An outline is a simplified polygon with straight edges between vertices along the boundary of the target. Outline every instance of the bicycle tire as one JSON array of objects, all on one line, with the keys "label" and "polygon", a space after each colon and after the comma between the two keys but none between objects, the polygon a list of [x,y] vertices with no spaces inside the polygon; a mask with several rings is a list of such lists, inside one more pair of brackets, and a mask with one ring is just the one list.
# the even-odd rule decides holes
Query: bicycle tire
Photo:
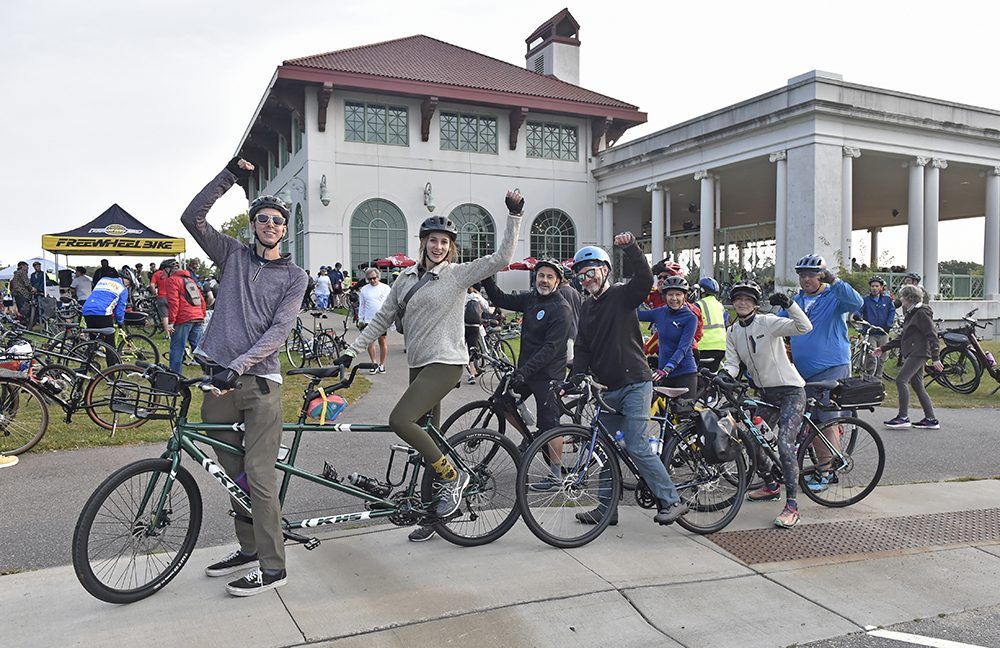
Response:
[{"label": "bicycle tire", "polygon": [[135,429],[145,424],[149,419],[132,417],[118,413],[116,422],[115,414],[110,408],[111,387],[115,379],[126,379],[132,381],[147,381],[143,369],[134,365],[120,364],[108,368],[94,376],[90,379],[84,391],[83,407],[93,422],[105,430],[124,429]]},{"label": "bicycle tire", "polygon": [[969,348],[958,348],[952,347],[944,350],[939,357],[945,370],[928,375],[930,379],[959,394],[970,394],[976,391],[981,383],[983,372],[983,367],[974,351]]},{"label": "bicycle tire", "polygon": [[101,371],[111,366],[122,364],[115,347],[101,340],[90,340],[76,345],[71,350],[69,355],[78,359],[81,368],[89,373]]},{"label": "bicycle tire", "polygon": [[135,364],[138,362],[142,362],[150,364],[158,364],[160,359],[160,354],[156,345],[153,340],[146,336],[141,334],[128,334],[118,343],[117,350],[121,363],[128,364]]},{"label": "bicycle tire", "polygon": [[[859,502],[872,492],[880,480],[885,467],[885,450],[881,438],[872,426],[863,420],[855,417],[839,417],[826,422],[820,428],[811,428],[810,433],[798,448],[799,480],[800,489],[808,498],[822,505],[835,508],[848,506]],[[841,445],[845,446],[846,464],[835,466],[812,446],[818,435],[835,426],[841,426],[840,433]],[[816,478],[824,478],[828,484],[820,490],[813,490],[808,484]]]},{"label": "bicycle tire", "polygon": [[[549,545],[560,548],[575,548],[591,542],[604,532],[615,514],[621,494],[621,472],[617,455],[605,435],[598,433],[595,445],[591,445],[592,431],[584,427],[572,425],[554,427],[539,435],[523,455],[517,474],[517,502],[524,522],[535,536]],[[549,442],[557,438],[563,439],[563,451],[559,462],[562,482],[554,483],[550,490],[540,491],[538,485],[553,477],[552,460],[547,450]],[[575,513],[600,510],[601,496],[604,500],[603,513],[595,525],[585,525],[576,520]],[[601,489],[607,489],[603,496],[599,495]]]},{"label": "bicycle tire", "polygon": [[894,348],[885,352],[881,358],[882,364],[882,372],[881,377],[883,381],[890,382],[894,382],[896,376],[901,363],[898,349]]},{"label": "bicycle tire", "polygon": [[285,351],[286,357],[291,365],[296,368],[303,368],[305,365],[304,341],[299,331],[293,330],[290,339],[286,339],[285,344]]},{"label": "bicycle tire", "polygon": [[676,520],[681,527],[696,534],[705,535],[717,532],[724,528],[738,515],[747,491],[748,475],[743,451],[739,452],[733,461],[716,464],[708,463],[702,455],[702,448],[696,443],[698,432],[693,427],[681,436],[672,435],[665,444],[664,453],[668,458],[667,469],[683,502],[688,506],[689,512]]},{"label": "bicycle tire", "polygon": [[[478,546],[492,542],[501,537],[515,524],[520,514],[515,494],[517,470],[520,455],[514,443],[506,437],[493,430],[483,429],[462,430],[448,438],[448,442],[472,470],[473,476],[482,480],[483,486],[475,489],[472,484],[464,497],[457,516],[434,524],[434,528],[441,537],[454,544],[462,546]],[[433,469],[426,467],[422,478],[421,493],[423,502],[431,502],[436,495],[437,480]],[[478,523],[484,520],[493,525],[482,529]]]},{"label": "bicycle tire", "polygon": [[[447,418],[441,426],[440,431],[444,433],[449,431],[453,433],[467,429],[482,428],[492,429],[506,436],[507,420],[494,408],[490,402],[485,400],[481,400],[468,403],[460,407]],[[520,447],[523,442],[525,449],[530,439],[521,434],[522,443],[516,443]]]},{"label": "bicycle tire", "polygon": [[334,361],[340,354],[337,342],[335,336],[328,332],[323,332],[317,336],[313,343],[315,351],[317,364],[319,366],[325,366],[332,365]]},{"label": "bicycle tire", "polygon": [[[182,466],[177,466],[175,482],[167,494],[169,508],[157,526],[157,535],[151,537],[141,530],[146,526],[139,521],[151,519],[151,515],[144,510],[129,510],[139,507],[148,488],[153,492],[146,508],[152,510],[157,507],[162,488],[171,472],[171,462],[165,458],[141,460],[127,465],[113,473],[101,483],[88,500],[80,514],[73,534],[72,557],[75,572],[82,585],[92,596],[109,603],[121,604],[134,602],[154,594],[175,577],[191,555],[199,534],[202,518],[202,502],[199,488],[193,476]],[[168,539],[176,531],[182,531],[176,552],[167,560],[159,556]],[[119,539],[124,543],[119,558],[127,553],[129,559],[122,561],[100,557]],[[131,573],[123,573],[114,578],[115,582],[107,582],[119,566],[124,570],[131,568]],[[145,575],[153,577],[139,585],[126,587]],[[176,496],[182,491],[187,501],[186,515],[183,500]],[[106,526],[108,537],[102,538],[98,535]],[[121,488],[128,492],[116,496]],[[184,519],[187,523],[182,529]]]},{"label": "bicycle tire", "polygon": [[76,372],[67,366],[59,364],[47,364],[35,373],[35,378],[40,382],[44,383],[39,389],[49,402],[54,402],[53,395],[58,395],[64,400],[68,400],[75,386],[76,378]]},{"label": "bicycle tire", "polygon": [[0,453],[10,455],[18,455],[28,451],[38,443],[46,432],[49,418],[47,405],[43,393],[25,380],[0,379]]},{"label": "bicycle tire", "polygon": [[503,355],[497,358],[503,359],[505,358],[511,365],[516,366],[517,360],[517,356],[511,343],[507,340],[501,339],[498,344],[498,348]]}]

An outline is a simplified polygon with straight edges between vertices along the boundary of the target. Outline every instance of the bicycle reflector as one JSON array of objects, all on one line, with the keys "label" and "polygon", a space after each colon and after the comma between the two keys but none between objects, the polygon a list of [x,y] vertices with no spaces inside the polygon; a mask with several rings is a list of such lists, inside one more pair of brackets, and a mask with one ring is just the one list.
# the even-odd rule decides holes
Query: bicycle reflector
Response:
[{"label": "bicycle reflector", "polygon": [[326,394],[322,388],[319,388],[319,396],[309,401],[306,411],[307,413],[307,418],[311,421],[317,422],[321,425],[332,423],[346,407],[347,403],[345,399],[338,395],[334,394]]}]

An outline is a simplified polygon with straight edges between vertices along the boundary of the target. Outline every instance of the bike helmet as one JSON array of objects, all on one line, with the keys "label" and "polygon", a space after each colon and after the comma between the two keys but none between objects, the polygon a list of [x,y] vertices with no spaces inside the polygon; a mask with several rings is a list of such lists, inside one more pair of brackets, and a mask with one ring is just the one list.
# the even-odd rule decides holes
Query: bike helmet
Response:
[{"label": "bike helmet", "polygon": [[164,270],[177,270],[180,266],[179,262],[175,259],[166,259],[159,264],[159,269]]},{"label": "bike helmet", "polygon": [[549,258],[538,260],[535,267],[535,273],[543,266],[552,269],[556,274],[557,278],[562,279],[564,267],[555,259]]},{"label": "bike helmet", "polygon": [[682,276],[670,276],[662,284],[660,289],[663,293],[672,290],[676,290],[684,292],[685,294],[689,291],[690,287],[686,279]]},{"label": "bike helmet", "polygon": [[809,272],[819,272],[827,269],[826,261],[822,256],[810,254],[802,257],[796,263],[794,268],[796,272],[806,271]]},{"label": "bike helmet", "polygon": [[887,285],[885,281],[881,276],[875,275],[869,279],[868,284],[870,285],[874,283],[878,283],[884,286]]},{"label": "bike helmet", "polygon": [[921,275],[915,272],[907,272],[903,277],[903,279],[910,279],[914,280],[918,284],[920,284],[922,278]]},{"label": "bike helmet", "polygon": [[698,284],[701,288],[703,292],[711,294],[718,294],[720,289],[718,282],[713,277],[703,277],[698,282]]},{"label": "bike helmet", "polygon": [[702,293],[702,287],[697,284],[691,286],[688,295],[688,300],[692,302],[696,302],[701,299]]},{"label": "bike helmet", "polygon": [[761,299],[762,293],[760,286],[756,282],[750,281],[740,281],[735,283],[730,290],[730,299],[734,299],[741,294],[749,297],[759,304]]},{"label": "bike helmet", "polygon": [[248,214],[252,221],[257,213],[264,208],[273,208],[280,212],[283,217],[288,220],[290,216],[290,212],[286,204],[278,197],[271,195],[262,195],[251,202]]},{"label": "bike helmet", "polygon": [[577,272],[581,267],[593,265],[598,262],[603,263],[609,268],[611,267],[611,260],[607,252],[602,248],[595,246],[584,246],[574,255],[572,267],[573,271]]},{"label": "bike helmet", "polygon": [[454,222],[449,218],[442,216],[431,216],[424,220],[419,229],[419,238],[423,238],[434,232],[442,232],[447,234],[453,242],[457,239],[457,228]]}]

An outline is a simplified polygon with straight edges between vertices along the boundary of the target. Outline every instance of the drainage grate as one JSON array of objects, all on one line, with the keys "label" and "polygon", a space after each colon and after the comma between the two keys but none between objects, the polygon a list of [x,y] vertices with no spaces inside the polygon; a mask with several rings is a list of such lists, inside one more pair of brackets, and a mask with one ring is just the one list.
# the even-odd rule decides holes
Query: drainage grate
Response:
[{"label": "drainage grate", "polygon": [[706,537],[747,564],[807,559],[841,555],[880,552],[933,546],[969,544],[1000,540],[1000,508],[979,510],[801,525],[789,530],[780,528],[716,533]]}]

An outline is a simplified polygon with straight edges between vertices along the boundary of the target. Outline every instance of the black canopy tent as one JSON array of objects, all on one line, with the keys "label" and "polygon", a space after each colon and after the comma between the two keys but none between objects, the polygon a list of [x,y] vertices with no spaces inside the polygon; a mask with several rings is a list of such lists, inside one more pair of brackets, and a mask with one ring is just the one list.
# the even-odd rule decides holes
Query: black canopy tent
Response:
[{"label": "black canopy tent", "polygon": [[185,239],[165,235],[149,228],[117,204],[113,205],[95,219],[75,229],[56,234],[47,234],[42,236],[42,248],[55,254],[78,255],[157,256],[174,256],[185,252]]}]

